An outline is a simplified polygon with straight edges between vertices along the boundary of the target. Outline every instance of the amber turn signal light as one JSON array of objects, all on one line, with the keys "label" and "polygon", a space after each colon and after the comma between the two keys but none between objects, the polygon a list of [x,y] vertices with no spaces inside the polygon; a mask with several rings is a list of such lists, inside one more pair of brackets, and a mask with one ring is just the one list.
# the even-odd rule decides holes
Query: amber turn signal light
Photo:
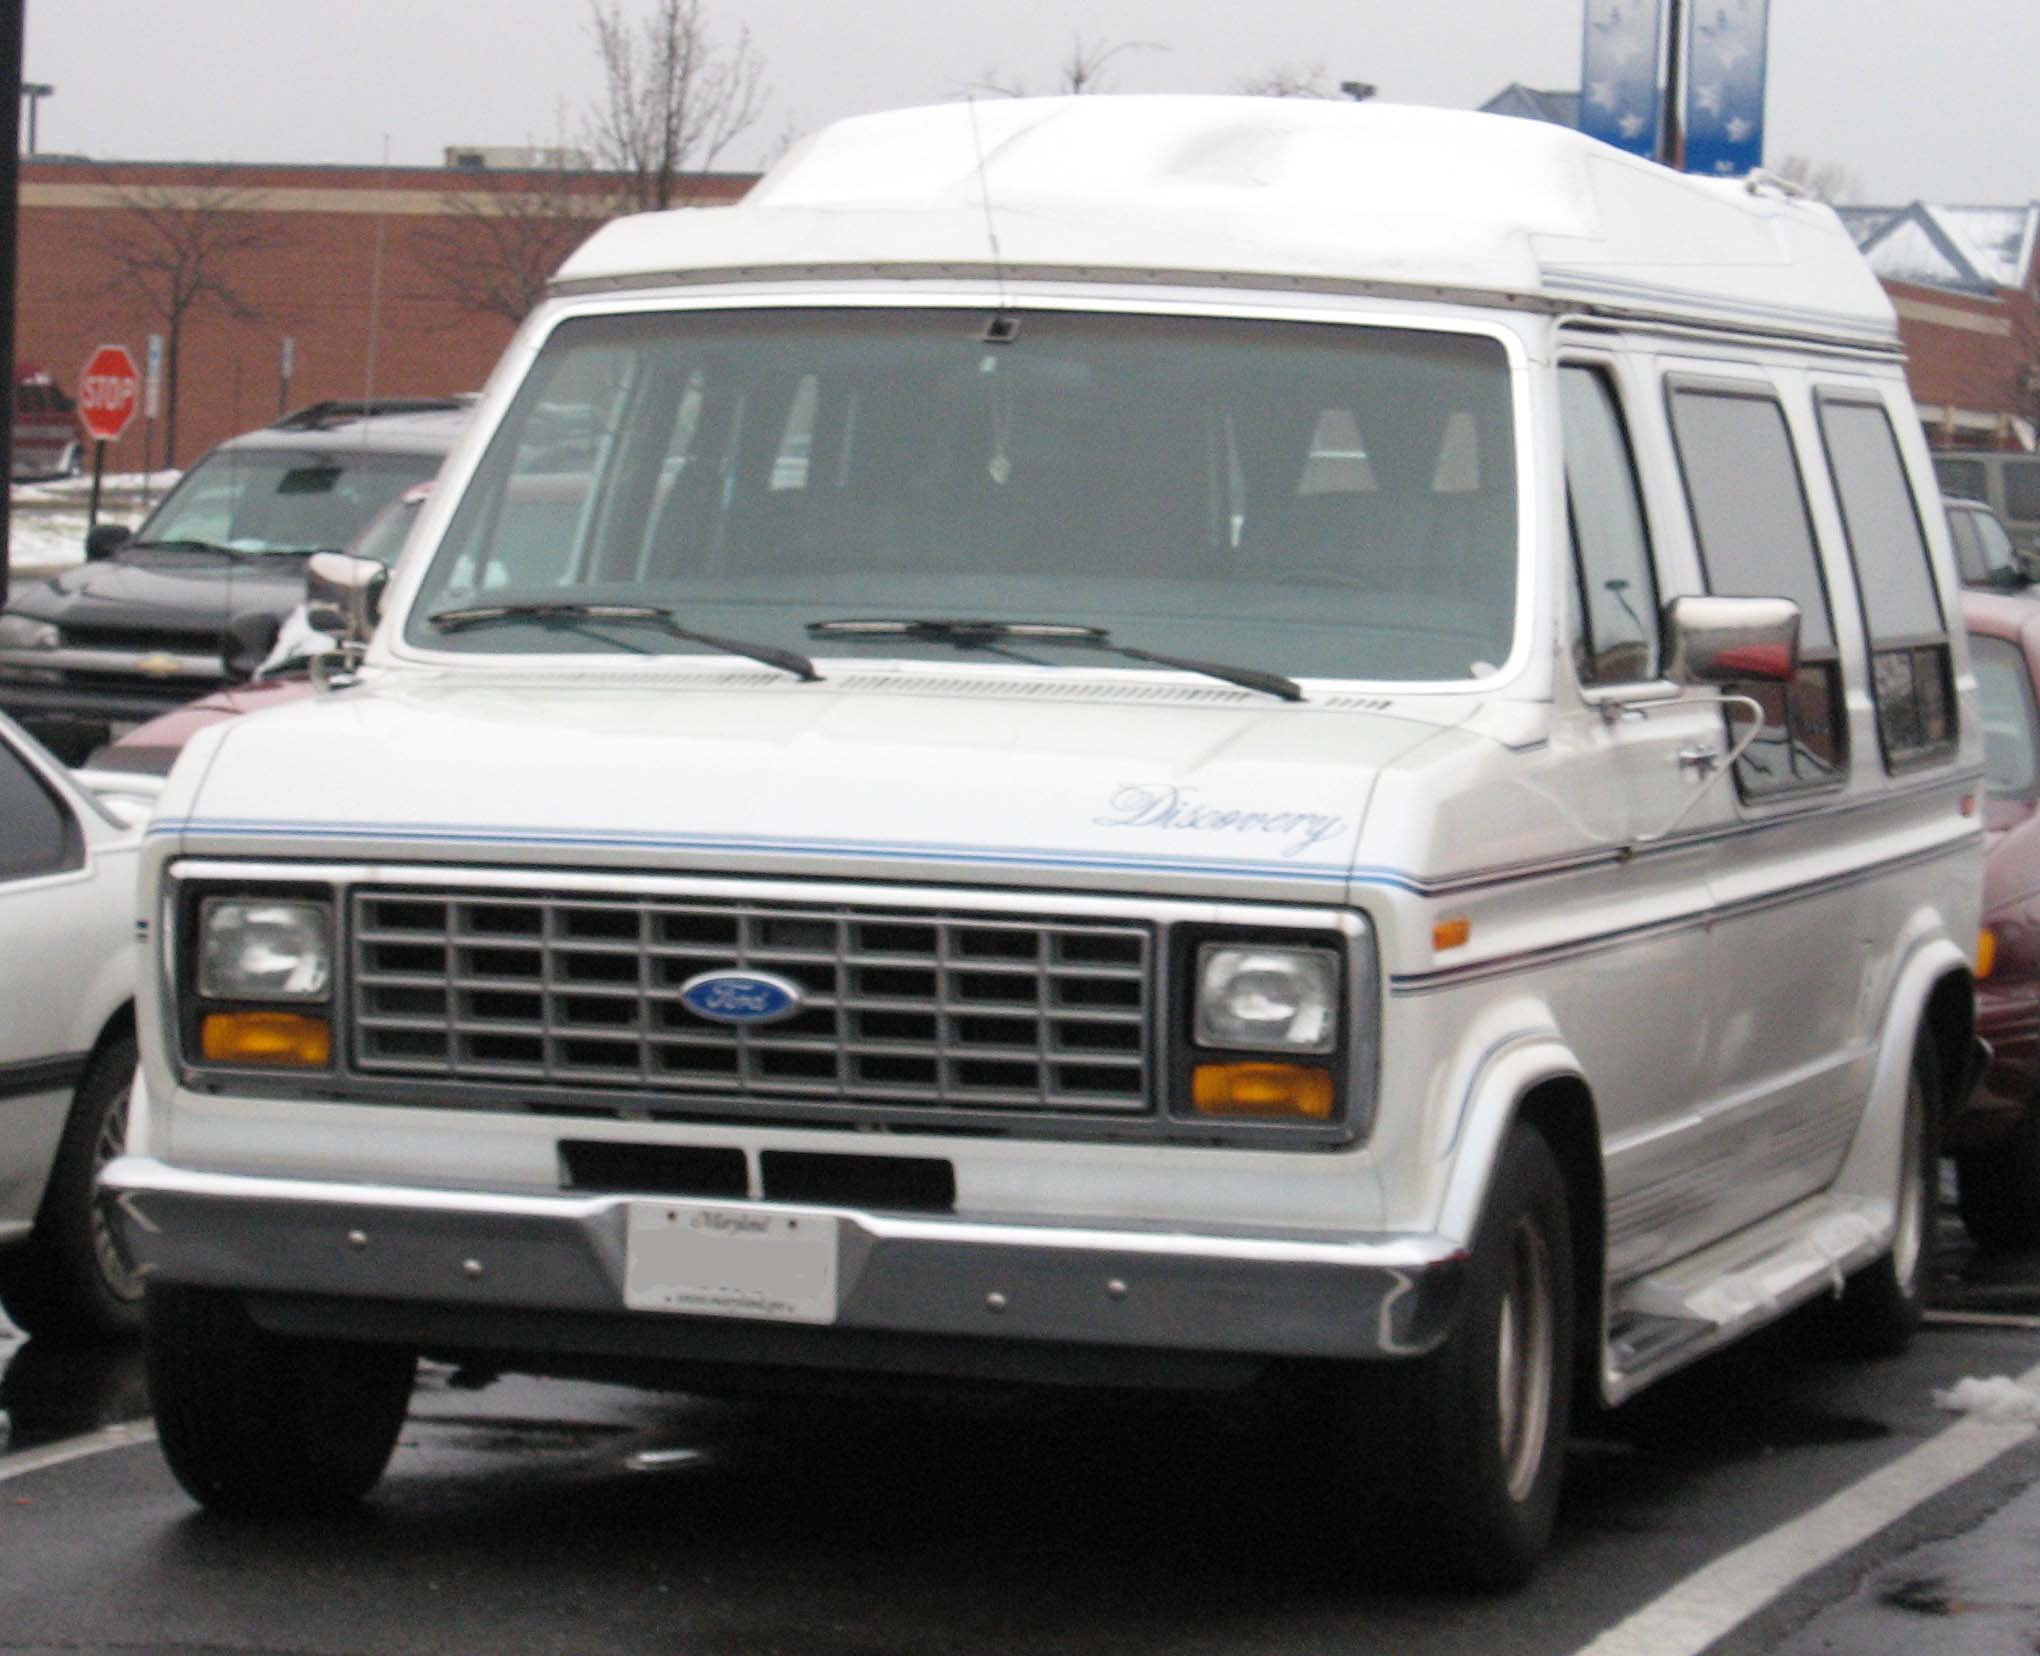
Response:
[{"label": "amber turn signal light", "polygon": [[201,1051],[207,1062],[313,1068],[327,1066],[331,1053],[330,1025],[324,1017],[285,1012],[255,1011],[206,1014],[201,1027]]},{"label": "amber turn signal light", "polygon": [[1265,1119],[1296,1118],[1319,1121],[1332,1119],[1335,1092],[1330,1072],[1322,1068],[1279,1063],[1245,1062],[1195,1066],[1192,1078],[1192,1103],[1200,1115]]},{"label": "amber turn signal light", "polygon": [[1992,975],[1997,949],[1997,939],[1993,930],[1985,926],[1979,934],[1975,966],[1975,975],[1978,980],[1988,979]]}]

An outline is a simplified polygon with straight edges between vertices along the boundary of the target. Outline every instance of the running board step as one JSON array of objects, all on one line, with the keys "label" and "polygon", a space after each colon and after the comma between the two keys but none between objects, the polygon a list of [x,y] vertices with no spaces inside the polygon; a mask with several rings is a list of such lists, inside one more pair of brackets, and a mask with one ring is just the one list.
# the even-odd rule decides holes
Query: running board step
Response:
[{"label": "running board step", "polygon": [[1837,1291],[1848,1275],[1875,1260],[1888,1244],[1893,1222],[1893,1204],[1824,1194],[1808,1200],[1664,1268],[1613,1289],[1609,1311],[1609,1336],[1604,1358],[1604,1388],[1611,1402],[1622,1400],[1644,1384],[1827,1291]]}]

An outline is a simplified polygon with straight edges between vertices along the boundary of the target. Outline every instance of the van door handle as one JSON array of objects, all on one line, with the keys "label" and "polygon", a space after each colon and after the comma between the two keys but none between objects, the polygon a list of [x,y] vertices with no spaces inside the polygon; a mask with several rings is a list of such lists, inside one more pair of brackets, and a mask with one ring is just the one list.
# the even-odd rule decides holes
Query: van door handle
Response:
[{"label": "van door handle", "polygon": [[1721,749],[1696,745],[1685,746],[1676,753],[1675,759],[1681,769],[1692,769],[1703,777],[1713,773],[1723,757]]}]

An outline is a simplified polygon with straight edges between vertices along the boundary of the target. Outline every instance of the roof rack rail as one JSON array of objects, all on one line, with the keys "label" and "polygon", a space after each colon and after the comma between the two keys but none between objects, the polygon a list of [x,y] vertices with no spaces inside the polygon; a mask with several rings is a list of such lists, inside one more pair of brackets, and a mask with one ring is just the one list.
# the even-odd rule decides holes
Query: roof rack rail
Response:
[{"label": "roof rack rail", "polygon": [[358,400],[328,400],[310,404],[279,417],[271,429],[309,431],[325,429],[347,421],[383,415],[457,411],[469,407],[475,399],[471,392],[441,396],[386,397]]}]

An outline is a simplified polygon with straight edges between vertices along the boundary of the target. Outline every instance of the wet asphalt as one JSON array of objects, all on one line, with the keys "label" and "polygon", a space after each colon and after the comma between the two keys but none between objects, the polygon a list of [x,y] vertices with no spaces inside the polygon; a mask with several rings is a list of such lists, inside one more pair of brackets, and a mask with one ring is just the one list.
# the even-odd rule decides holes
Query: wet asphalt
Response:
[{"label": "wet asphalt", "polygon": [[[1779,1525],[1945,1428],[1931,1394],[1966,1376],[2021,1373],[2039,1362],[2040,1259],[1973,1255],[1951,1225],[1941,1311],[1907,1358],[1859,1366],[1827,1362],[1789,1325],[1694,1369],[1576,1432],[1554,1555],[1529,1590],[1506,1600],[1443,1600],[1371,1574],[1337,1539],[1337,1515],[1309,1496],[1311,1451],[1286,1422],[1227,1399],[1054,1397],[716,1402],[571,1382],[477,1377],[428,1364],[391,1471],[359,1514],[337,1522],[237,1526],[196,1511],[145,1442],[0,1482],[0,1651],[660,1651],[845,1656],[953,1651],[1086,1653],[1569,1652],[1716,1556]],[[1798,1587],[1719,1646],[1719,1652],[1975,1653],[2040,1650],[2040,1446],[2008,1456]],[[138,1354],[24,1341],[0,1324],[0,1459],[147,1414]]]}]

